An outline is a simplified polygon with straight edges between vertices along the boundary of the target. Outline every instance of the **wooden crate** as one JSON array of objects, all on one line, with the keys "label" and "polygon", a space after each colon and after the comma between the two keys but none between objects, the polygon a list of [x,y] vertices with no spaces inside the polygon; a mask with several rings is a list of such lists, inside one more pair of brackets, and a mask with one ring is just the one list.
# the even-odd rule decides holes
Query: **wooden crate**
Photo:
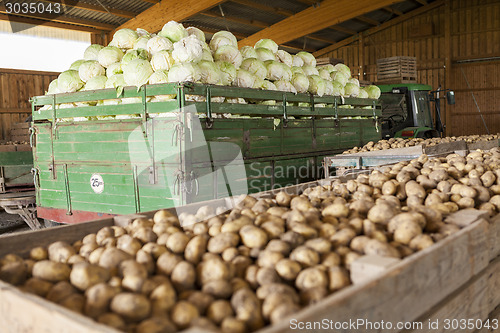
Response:
[{"label": "wooden crate", "polygon": [[394,57],[384,58],[377,60],[377,84],[402,83],[415,83],[417,79],[417,70],[416,57],[411,57],[398,56]]},{"label": "wooden crate", "polygon": [[14,123],[11,125],[10,136],[10,140],[16,142],[29,142],[29,133],[30,123],[28,122],[24,122],[20,123]]},{"label": "wooden crate", "polygon": [[[499,316],[495,309],[500,302],[500,294],[497,287],[500,283],[500,227],[500,216],[490,220],[485,217],[484,212],[471,210],[454,215],[456,220],[470,224],[458,232],[430,247],[398,262],[383,273],[364,282],[347,287],[329,296],[321,301],[298,312],[291,319],[260,329],[260,333],[288,332],[295,323],[318,322],[341,323],[361,319],[371,323],[421,322],[426,325],[429,319],[436,320],[469,318],[482,320]],[[12,286],[0,281],[0,326],[5,333],[30,332],[118,332],[113,329],[96,323],[90,319],[70,311],[36,296],[25,293]],[[149,212],[139,215],[128,215],[78,224],[22,233],[16,235],[0,237],[0,256],[11,252],[27,257],[30,247],[45,246],[57,240],[73,242],[105,226],[118,225],[124,226],[137,217],[151,217],[155,212]],[[328,184],[332,180],[323,180],[290,187],[285,190],[290,193],[297,193],[317,184]],[[179,210],[196,209],[207,202],[188,205]],[[376,331],[348,327],[341,332]],[[217,199],[209,203],[229,205],[228,199]],[[265,197],[279,190],[260,192],[257,196]],[[379,332],[399,332],[393,328],[375,330]],[[446,332],[442,325],[438,332]],[[203,331],[191,328],[190,332]],[[471,329],[459,332],[475,332]],[[424,327],[420,331],[430,331]]]}]

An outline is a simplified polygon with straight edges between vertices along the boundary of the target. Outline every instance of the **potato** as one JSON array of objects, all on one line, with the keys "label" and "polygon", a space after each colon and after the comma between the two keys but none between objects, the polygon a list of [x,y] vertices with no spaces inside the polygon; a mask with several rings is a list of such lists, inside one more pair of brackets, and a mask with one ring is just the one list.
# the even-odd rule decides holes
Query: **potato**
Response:
[{"label": "potato", "polygon": [[198,282],[201,282],[202,285],[211,280],[230,279],[230,273],[227,264],[221,260],[211,259],[212,260],[207,260],[200,263],[197,267]]},{"label": "potato", "polygon": [[290,204],[291,209],[294,209],[304,212],[308,210],[313,207],[310,202],[307,198],[300,196],[298,196],[291,199]]},{"label": "potato", "polygon": [[157,287],[151,292],[150,297],[152,308],[152,316],[162,316],[167,315],[169,310],[173,307],[177,300],[177,295],[175,290],[172,285],[168,282],[164,282]]},{"label": "potato", "polygon": [[43,260],[35,263],[33,267],[32,275],[34,277],[46,280],[50,282],[57,282],[61,281],[68,280],[70,275],[71,270],[68,265],[60,262],[56,262],[48,260]]},{"label": "potato", "polygon": [[260,226],[265,232],[266,232],[269,238],[274,239],[278,238],[285,232],[285,228],[284,225],[274,221],[269,221],[264,223]]},{"label": "potato", "polygon": [[430,236],[426,234],[421,234],[416,236],[410,241],[409,246],[412,250],[419,251],[424,249],[434,244],[434,242]]},{"label": "potato", "polygon": [[399,258],[400,256],[398,251],[387,243],[379,240],[374,239],[370,239],[366,244],[364,248],[365,254],[368,255],[377,255],[387,257]]},{"label": "potato", "polygon": [[361,253],[362,255],[364,252],[364,248],[366,245],[366,243],[371,239],[368,237],[363,235],[353,238],[350,244],[350,248],[357,252]]},{"label": "potato", "polygon": [[337,218],[342,217],[347,217],[349,213],[349,209],[345,204],[335,203],[328,206],[323,209],[322,214],[324,216],[332,216]]},{"label": "potato", "polygon": [[413,238],[421,234],[422,234],[422,228],[418,224],[418,223],[413,220],[404,220],[399,224],[394,232],[393,236],[394,240],[402,244],[408,245]]},{"label": "potato", "polygon": [[224,318],[221,324],[221,329],[223,333],[246,333],[247,331],[246,326],[244,321],[237,319],[233,317],[227,317],[225,318]]},{"label": "potato", "polygon": [[135,229],[133,233],[132,234],[133,237],[139,240],[143,243],[156,242],[158,237],[154,232],[152,228],[150,227],[142,227]]},{"label": "potato", "polygon": [[146,270],[148,274],[149,275],[153,274],[155,270],[156,263],[153,259],[151,254],[142,249],[137,252],[135,260],[140,264],[145,267]]},{"label": "potato", "polygon": [[30,250],[30,258],[36,261],[39,261],[48,259],[48,252],[46,248],[42,247],[36,247]]},{"label": "potato", "polygon": [[53,286],[49,291],[46,296],[47,300],[48,300],[55,303],[59,303],[72,294],[77,293],[77,291],[69,282],[65,281],[61,281],[57,283],[53,285]]},{"label": "potato", "polygon": [[110,312],[102,314],[97,318],[97,322],[110,326],[119,330],[123,330],[126,326],[125,322],[122,317],[114,313],[108,313]]},{"label": "potato", "polygon": [[23,285],[22,289],[26,291],[37,295],[42,297],[46,297],[53,285],[52,283],[39,278],[31,277],[33,278],[28,279],[24,285]]},{"label": "potato", "polygon": [[444,224],[439,228],[438,232],[446,237],[450,235],[459,231],[461,229],[455,225],[449,224]]},{"label": "potato", "polygon": [[300,246],[296,248],[290,253],[290,259],[295,261],[306,267],[313,266],[317,265],[319,262],[319,254],[315,251],[305,246]]},{"label": "potato", "polygon": [[295,304],[286,303],[278,306],[274,309],[270,316],[270,320],[271,324],[274,324],[282,321],[289,317],[294,313],[300,310],[299,306]]},{"label": "potato", "polygon": [[275,269],[279,276],[286,280],[294,280],[297,276],[301,270],[301,265],[296,261],[290,259],[284,258],[276,263]]},{"label": "potato", "polygon": [[104,244],[104,240],[107,238],[115,238],[114,231],[111,227],[108,226],[108,227],[101,228],[96,234],[95,242],[100,246],[103,246]]},{"label": "potato", "polygon": [[314,250],[320,254],[330,252],[331,250],[331,243],[327,240],[323,238],[314,238],[316,239],[311,239],[305,242],[305,246],[310,248]]},{"label": "potato", "polygon": [[232,287],[231,283],[227,280],[219,279],[221,280],[211,280],[202,285],[202,291],[207,294],[214,296],[216,298],[222,299],[226,299],[230,297],[232,293]]},{"label": "potato", "polygon": [[274,292],[276,293],[272,293],[265,298],[263,303],[262,306],[262,313],[264,318],[268,320],[269,320],[271,314],[279,305],[287,303],[294,304],[295,302],[294,298],[292,295],[284,293]]},{"label": "potato", "polygon": [[158,211],[157,211],[153,217],[154,224],[155,223],[169,222],[176,221],[177,219],[174,214],[173,215],[170,211],[163,209]]},{"label": "potato", "polygon": [[224,318],[233,316],[234,314],[233,310],[229,301],[225,300],[217,300],[212,303],[209,306],[207,310],[207,317],[213,322],[218,325],[220,325],[224,319]]},{"label": "potato", "polygon": [[317,288],[313,288],[305,290],[300,293],[301,304],[306,305],[310,305],[316,303],[324,298],[328,295],[328,291],[327,288],[323,287],[315,287]]},{"label": "potato", "polygon": [[237,246],[239,244],[240,238],[237,233],[231,232],[222,232],[214,236],[208,240],[207,251],[214,253],[222,253],[225,249]]},{"label": "potato", "polygon": [[264,322],[262,318],[260,303],[257,297],[253,291],[249,289],[241,289],[232,294],[231,300],[231,304],[236,314],[237,318],[246,322],[247,326],[250,330],[255,330],[263,326]]},{"label": "potato", "polygon": [[424,216],[422,214],[415,212],[405,212],[397,215],[392,218],[389,222],[387,226],[387,230],[391,233],[394,233],[399,226],[406,221],[412,221],[416,223],[422,228],[424,228],[426,224],[426,220]]},{"label": "potato", "polygon": [[277,283],[281,282],[281,280],[278,274],[274,268],[268,267],[262,267],[258,269],[255,277],[256,281],[259,285],[263,285],[271,283]]},{"label": "potato", "polygon": [[177,329],[171,321],[166,318],[160,317],[155,317],[153,318],[149,318],[139,323],[136,328],[136,333],[173,333],[177,331]]},{"label": "potato", "polygon": [[102,253],[99,259],[99,266],[103,267],[109,270],[111,275],[115,275],[121,262],[132,259],[134,258],[131,254],[117,248],[106,248]]},{"label": "potato", "polygon": [[386,224],[387,224],[388,220],[392,218],[397,212],[393,205],[391,205],[383,202],[379,204],[377,204],[370,209],[367,216],[369,220],[375,223]]},{"label": "potato", "polygon": [[351,268],[351,264],[356,260],[360,258],[362,256],[358,253],[353,251],[348,253],[343,257],[343,263],[346,268],[349,269]]},{"label": "potato", "polygon": [[242,243],[250,248],[261,248],[267,244],[268,239],[267,235],[264,231],[257,227],[252,225],[246,225],[240,229],[239,233],[241,238]]},{"label": "potato", "polygon": [[348,273],[345,269],[338,266],[333,266],[335,267],[330,267],[328,270],[328,288],[331,292],[336,291],[347,286],[351,284],[350,279]]},{"label": "potato", "polygon": [[119,293],[119,289],[111,286],[105,283],[99,283],[94,285],[85,291],[86,302],[84,308],[84,313],[88,316],[93,318],[97,318],[103,313],[107,312],[110,303],[112,298]]},{"label": "potato", "polygon": [[323,270],[316,267],[310,267],[301,271],[296,278],[295,283],[296,288],[302,291],[312,288],[321,287],[327,288],[326,287],[328,284],[328,279],[326,274]]},{"label": "potato", "polygon": [[110,307],[112,311],[121,316],[126,320],[132,322],[137,322],[146,319],[150,315],[151,311],[151,303],[148,298],[141,294],[132,293],[126,292],[122,292],[113,297],[111,301]]},{"label": "potato", "polygon": [[345,246],[349,245],[349,244],[354,237],[356,237],[356,233],[353,229],[349,228],[345,228],[338,231],[333,235],[329,238],[329,240],[332,244],[333,247]]},{"label": "potato", "polygon": [[224,233],[238,233],[239,231],[243,226],[252,224],[253,220],[253,219],[247,216],[241,216],[241,217],[225,223],[221,225],[221,232]]},{"label": "potato", "polygon": [[68,309],[79,313],[83,313],[84,303],[85,305],[85,299],[83,295],[75,293],[70,295],[59,302],[59,304]]},{"label": "potato", "polygon": [[148,274],[146,268],[135,260],[132,259],[121,262],[119,267],[120,275],[123,277],[122,282],[122,287],[127,290],[134,292],[138,292],[142,291],[143,285],[147,278]]},{"label": "potato", "polygon": [[169,276],[172,272],[177,264],[182,261],[182,260],[180,256],[170,252],[165,252],[159,256],[157,260],[156,265],[157,272],[164,274]]},{"label": "potato", "polygon": [[214,300],[213,296],[207,293],[193,290],[187,298],[185,299],[195,306],[200,314],[205,314],[208,307]]},{"label": "potato", "polygon": [[358,212],[360,214],[367,214],[370,209],[374,206],[374,203],[368,200],[362,199],[357,200],[353,201],[349,204],[349,208],[354,211]]},{"label": "potato", "polygon": [[167,252],[166,246],[155,243],[149,242],[151,243],[147,243],[140,249],[151,255],[156,260],[158,259],[160,255],[166,252]]},{"label": "potato", "polygon": [[172,272],[171,279],[173,283],[177,290],[184,290],[193,289],[195,285],[196,279],[196,274],[195,267],[190,263],[186,261],[182,261],[177,264]]},{"label": "potato", "polygon": [[71,245],[66,242],[60,241],[59,241],[49,245],[47,250],[49,259],[55,262],[67,263],[68,259],[77,252],[75,250]]},{"label": "potato", "polygon": [[71,284],[80,290],[86,290],[94,285],[101,283],[107,282],[110,277],[109,271],[102,267],[84,262],[73,265],[70,275],[70,280]]},{"label": "potato", "polygon": [[10,284],[15,285],[19,285],[24,283],[27,277],[28,273],[25,263],[21,262],[9,262],[1,266],[0,271],[0,279]]},{"label": "potato", "polygon": [[197,308],[194,305],[187,301],[179,301],[173,306],[171,313],[171,317],[174,323],[178,328],[183,329],[187,328],[193,320],[199,317],[200,315]]}]

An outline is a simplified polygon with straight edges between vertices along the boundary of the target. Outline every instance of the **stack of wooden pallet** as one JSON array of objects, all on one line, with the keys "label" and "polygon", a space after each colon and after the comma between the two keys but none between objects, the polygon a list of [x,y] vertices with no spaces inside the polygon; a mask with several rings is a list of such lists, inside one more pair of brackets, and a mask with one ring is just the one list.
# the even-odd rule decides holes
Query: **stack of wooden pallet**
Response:
[{"label": "stack of wooden pallet", "polygon": [[380,84],[403,83],[416,83],[417,79],[417,66],[415,57],[398,56],[394,57],[384,58],[377,60],[377,83]]}]

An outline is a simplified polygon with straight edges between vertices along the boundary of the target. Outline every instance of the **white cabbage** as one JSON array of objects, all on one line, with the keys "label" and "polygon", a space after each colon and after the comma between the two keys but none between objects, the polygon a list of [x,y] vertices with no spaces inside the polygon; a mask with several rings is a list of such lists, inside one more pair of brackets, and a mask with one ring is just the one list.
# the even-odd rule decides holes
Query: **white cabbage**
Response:
[{"label": "white cabbage", "polygon": [[84,52],[84,59],[87,60],[98,60],[98,56],[99,52],[103,47],[102,45],[97,44],[93,44],[86,48],[86,49]]},{"label": "white cabbage", "polygon": [[134,43],[137,39],[139,37],[136,31],[126,28],[117,31],[113,36],[112,42],[109,44],[111,44],[121,49],[129,49],[133,48]]},{"label": "white cabbage", "polygon": [[337,81],[332,81],[333,92],[332,95],[335,96],[344,96],[345,92],[343,85]]},{"label": "white cabbage", "polygon": [[203,47],[200,40],[193,35],[186,37],[175,43],[174,43],[173,47],[172,56],[176,62],[196,62],[202,60],[203,51]]},{"label": "white cabbage", "polygon": [[188,37],[188,33],[187,31],[181,23],[178,23],[174,21],[170,21],[164,25],[162,29],[158,34],[160,36],[167,38],[173,43],[177,42],[186,37]]},{"label": "white cabbage", "polygon": [[363,88],[361,88],[357,97],[360,98],[369,98],[368,92]]},{"label": "white cabbage", "polygon": [[273,81],[280,80],[290,81],[292,76],[292,73],[290,69],[284,64],[277,61],[274,61],[270,60],[265,62],[266,68],[267,68],[267,72],[266,79]]},{"label": "white cabbage", "polygon": [[147,31],[146,30],[141,28],[138,28],[137,27],[136,32],[140,39],[140,37],[147,37],[148,39],[151,38],[151,34]]},{"label": "white cabbage", "polygon": [[74,70],[68,70],[61,73],[58,77],[57,82],[57,86],[59,91],[65,93],[71,92],[75,92],[79,90],[84,86],[84,82],[80,79],[78,71]]},{"label": "white cabbage", "polygon": [[338,71],[342,72],[348,79],[351,77],[351,72],[349,67],[341,63],[339,63],[335,65],[335,69]]},{"label": "white cabbage", "polygon": [[199,81],[200,75],[198,71],[196,66],[191,63],[175,63],[170,69],[168,73],[168,78],[169,82],[194,82]]},{"label": "white cabbage", "polygon": [[303,70],[305,75],[309,76],[312,75],[318,75],[319,77],[319,72],[315,67],[306,65],[302,67]]},{"label": "white cabbage", "polygon": [[80,78],[83,82],[87,82],[90,79],[96,76],[101,76],[105,75],[106,71],[99,63],[98,61],[92,60],[88,60],[81,64],[78,71],[79,73]]},{"label": "white cabbage", "polygon": [[337,70],[335,68],[334,65],[331,64],[328,64],[320,66],[320,68],[328,70],[329,74],[330,73],[332,72]]},{"label": "white cabbage", "polygon": [[142,49],[147,50],[147,44],[151,37],[147,36],[141,36],[134,42],[133,49]]},{"label": "white cabbage", "polygon": [[123,74],[116,74],[112,76],[108,78],[108,79],[106,82],[105,88],[117,88],[126,86],[126,85]]},{"label": "white cabbage", "polygon": [[347,83],[344,88],[345,92],[344,96],[349,97],[358,97],[360,91],[360,87],[352,83]]},{"label": "white cabbage", "polygon": [[310,53],[309,52],[301,51],[302,52],[298,52],[296,55],[302,59],[304,63],[304,66],[309,66],[316,67],[316,60],[314,56]]},{"label": "white cabbage", "polygon": [[103,89],[106,87],[106,83],[108,79],[106,76],[100,75],[102,76],[95,76],[88,80],[82,90],[88,91],[89,90],[96,90]]},{"label": "white cabbage", "polygon": [[329,70],[325,68],[317,68],[318,70],[318,72],[321,78],[328,81],[332,81],[331,75]]},{"label": "white cabbage", "polygon": [[219,84],[221,77],[220,71],[218,67],[215,63],[207,61],[201,61],[197,63],[197,64],[200,74],[200,81],[203,83],[216,85],[214,84]]},{"label": "white cabbage", "polygon": [[144,49],[131,49],[127,51],[122,59],[121,63],[122,67],[124,67],[129,64],[132,60],[137,59],[150,60],[148,52]]},{"label": "white cabbage", "polygon": [[98,57],[98,61],[102,66],[106,68],[110,65],[114,63],[119,62],[121,61],[124,55],[123,51],[117,47],[115,46],[109,46],[102,48],[99,52]]},{"label": "white cabbage", "polygon": [[285,64],[289,67],[292,67],[293,64],[293,60],[292,55],[291,55],[287,52],[283,50],[278,50],[276,54],[277,60]]},{"label": "white cabbage", "polygon": [[359,88],[360,86],[360,84],[358,79],[354,78],[350,78],[348,81],[348,83],[351,83],[357,85]]},{"label": "white cabbage", "polygon": [[324,79],[325,85],[325,95],[332,96],[334,92],[334,88],[332,82]]},{"label": "white cabbage", "polygon": [[276,58],[273,52],[266,48],[256,48],[255,50],[258,59],[264,62],[270,60],[276,61]]},{"label": "white cabbage", "polygon": [[325,80],[324,80],[318,75],[312,75],[308,77],[309,81],[309,92],[315,95],[322,96],[325,94],[326,86]]},{"label": "white cabbage", "polygon": [[301,73],[296,73],[294,74],[293,74],[291,82],[297,91],[297,92],[302,93],[307,93],[309,88],[309,80],[307,76]]},{"label": "white cabbage", "polygon": [[173,43],[167,38],[160,36],[156,36],[147,41],[147,51],[152,55],[153,55],[158,52],[164,50],[172,50],[173,48]]},{"label": "white cabbage", "polygon": [[380,98],[381,92],[380,88],[378,86],[372,85],[370,85],[365,88],[367,93],[368,93],[368,98],[375,99],[376,99]]},{"label": "white cabbage", "polygon": [[124,79],[127,85],[140,87],[148,82],[149,78],[153,73],[153,70],[148,60],[140,59],[133,59],[130,63],[123,67],[123,71]]},{"label": "white cabbage", "polygon": [[297,91],[293,84],[289,81],[283,80],[279,80],[274,82],[275,86],[276,86],[277,90],[282,91],[297,93]]},{"label": "white cabbage", "polygon": [[48,90],[46,94],[56,94],[61,92],[58,87],[58,79],[55,79],[51,81],[49,85]]},{"label": "white cabbage", "polygon": [[305,73],[303,69],[301,68],[303,67],[293,66],[292,65],[291,70],[292,74],[296,74],[299,73],[305,75]]},{"label": "white cabbage", "polygon": [[215,63],[219,69],[220,71],[220,80],[222,85],[224,85],[228,86],[232,85],[235,79],[236,79],[237,73],[236,67],[231,63],[223,61],[217,61]]},{"label": "white cabbage", "polygon": [[217,31],[212,37],[209,44],[211,50],[214,52],[220,48],[220,47],[225,45],[229,45],[233,46],[237,48],[237,40],[236,38],[231,32],[227,31]]},{"label": "white cabbage", "polygon": [[263,80],[260,86],[260,88],[267,90],[278,90],[276,86],[273,82],[267,80]]},{"label": "white cabbage", "polygon": [[205,49],[204,48],[202,52],[202,56],[201,60],[211,61],[212,62],[214,61],[211,51]]},{"label": "white cabbage", "polygon": [[148,83],[151,84],[168,83],[168,71],[162,70],[161,70],[154,72],[149,78]]},{"label": "white cabbage", "polygon": [[300,67],[304,66],[304,62],[302,58],[301,57],[297,55],[293,55],[292,58],[292,66]]},{"label": "white cabbage", "polygon": [[151,65],[154,71],[163,70],[168,70],[172,67],[175,62],[172,56],[172,51],[163,50],[162,51],[156,52],[153,56],[151,60]]},{"label": "white cabbage", "polygon": [[193,26],[186,28],[186,32],[187,31],[189,36],[192,35],[193,35],[201,41],[206,42],[206,38],[205,33],[201,30],[195,27],[191,27]]},{"label": "white cabbage", "polygon": [[260,48],[265,48],[269,50],[274,54],[276,54],[278,51],[278,45],[271,39],[260,39],[259,41],[255,43],[254,47],[255,49]]},{"label": "white cabbage", "polygon": [[348,78],[343,72],[339,71],[333,71],[335,72],[331,72],[331,78],[335,81],[339,82],[342,86],[345,86],[347,84],[348,80]]},{"label": "white cabbage", "polygon": [[214,56],[214,60],[217,61],[224,61],[232,63],[235,67],[239,68],[241,64],[243,60],[243,59],[237,47],[230,45],[222,45],[215,51]]},{"label": "white cabbage", "polygon": [[240,68],[241,68],[248,71],[256,76],[261,79],[262,79],[266,78],[267,74],[267,69],[264,63],[261,61],[257,59],[253,58],[248,58],[242,61]]},{"label": "white cabbage", "polygon": [[106,70],[106,76],[109,77],[116,74],[121,74],[123,73],[120,62],[118,62],[108,66]]},{"label": "white cabbage", "polygon": [[258,58],[257,54],[254,48],[250,46],[243,46],[240,50],[241,56],[242,54],[243,59],[252,58]]},{"label": "white cabbage", "polygon": [[74,61],[72,64],[71,64],[69,69],[71,70],[75,70],[78,71],[80,66],[82,65],[80,64],[82,64],[87,60],[82,59]]},{"label": "white cabbage", "polygon": [[237,74],[233,84],[236,86],[246,88],[252,88],[254,87],[257,80],[257,77],[251,73],[243,69],[237,69]]}]

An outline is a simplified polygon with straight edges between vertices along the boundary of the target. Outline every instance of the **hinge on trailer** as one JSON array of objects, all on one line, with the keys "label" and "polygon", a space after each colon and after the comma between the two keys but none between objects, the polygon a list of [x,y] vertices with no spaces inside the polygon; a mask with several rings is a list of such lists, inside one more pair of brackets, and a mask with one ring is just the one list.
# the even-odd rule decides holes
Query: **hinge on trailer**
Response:
[{"label": "hinge on trailer", "polygon": [[33,127],[30,127],[29,130],[29,143],[31,148],[33,148],[35,145],[36,144],[34,138],[36,131],[37,130]]},{"label": "hinge on trailer", "polygon": [[33,175],[33,181],[35,189],[35,191],[37,198],[37,202],[40,202],[39,195],[39,171],[37,168],[33,168],[32,167],[31,172]]},{"label": "hinge on trailer", "polygon": [[339,99],[335,98],[334,109],[334,119],[335,127],[338,127],[340,122],[339,120],[338,113],[338,100]]},{"label": "hinge on trailer", "polygon": [[287,109],[287,96],[285,91],[283,94],[283,127],[287,127],[288,120]]},{"label": "hinge on trailer", "polygon": [[157,184],[158,182],[158,167],[156,166],[150,166],[149,169],[149,184]]},{"label": "hinge on trailer", "polygon": [[4,171],[4,167],[0,166],[0,193],[2,193],[6,192],[5,181]]},{"label": "hinge on trailer", "polygon": [[206,109],[207,107],[206,116],[206,127],[207,129],[211,129],[213,126],[212,108],[211,99],[211,92],[210,87],[207,87],[206,90]]}]

